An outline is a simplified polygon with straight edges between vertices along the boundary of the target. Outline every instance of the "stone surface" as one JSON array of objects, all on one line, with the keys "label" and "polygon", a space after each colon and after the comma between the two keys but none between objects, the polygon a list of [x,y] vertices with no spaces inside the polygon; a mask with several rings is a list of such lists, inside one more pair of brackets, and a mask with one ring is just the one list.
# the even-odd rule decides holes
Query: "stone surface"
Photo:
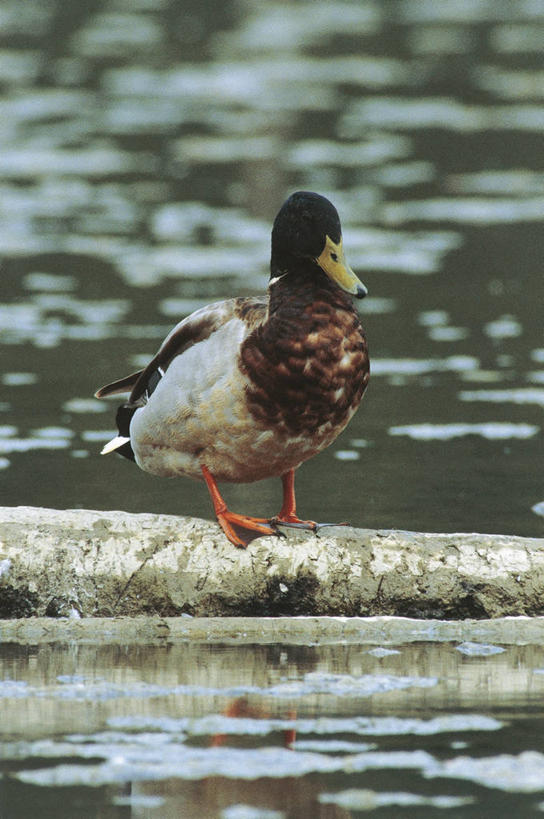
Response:
[{"label": "stone surface", "polygon": [[176,616],[185,613],[198,616],[340,615],[345,616],[395,615],[429,619],[475,619],[544,614],[544,539],[482,534],[439,534],[355,529],[347,527],[324,528],[318,535],[286,529],[286,538],[268,537],[253,541],[245,551],[231,546],[215,523],[192,518],[84,510],[58,510],[23,507],[0,507],[0,618],[49,617],[113,617],[123,615]]},{"label": "stone surface", "polygon": [[152,614],[109,618],[39,617],[0,620],[0,643],[32,644],[59,643],[74,645],[125,645],[137,644],[154,645],[192,643],[248,645],[259,644],[322,645],[397,645],[413,643],[461,643],[475,647],[476,655],[480,656],[484,649],[499,645],[536,646],[539,650],[544,643],[544,617],[508,617],[480,620],[428,620],[386,616],[364,617],[305,616],[285,617],[159,617]]}]

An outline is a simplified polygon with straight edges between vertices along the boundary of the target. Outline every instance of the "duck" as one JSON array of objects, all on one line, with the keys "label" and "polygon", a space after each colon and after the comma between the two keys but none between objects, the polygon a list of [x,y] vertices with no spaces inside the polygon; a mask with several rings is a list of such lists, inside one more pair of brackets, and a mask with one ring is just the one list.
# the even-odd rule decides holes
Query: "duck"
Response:
[{"label": "duck", "polygon": [[[271,236],[270,278],[266,295],[228,298],[200,308],[176,324],[145,368],[101,387],[94,395],[100,399],[124,393],[129,397],[117,410],[118,434],[103,447],[102,454],[116,453],[135,462],[144,471],[160,477],[186,477],[206,483],[216,517],[230,543],[244,549],[254,538],[281,534],[280,526],[317,530],[322,524],[297,517],[294,476],[299,466],[329,446],[346,427],[359,406],[369,380],[369,358],[366,336],[353,300],[365,298],[368,290],[346,262],[339,214],[328,198],[311,191],[297,191],[288,197],[274,219]],[[254,517],[229,510],[217,483],[250,483],[273,477],[281,478],[283,495],[280,512],[272,518]]]}]

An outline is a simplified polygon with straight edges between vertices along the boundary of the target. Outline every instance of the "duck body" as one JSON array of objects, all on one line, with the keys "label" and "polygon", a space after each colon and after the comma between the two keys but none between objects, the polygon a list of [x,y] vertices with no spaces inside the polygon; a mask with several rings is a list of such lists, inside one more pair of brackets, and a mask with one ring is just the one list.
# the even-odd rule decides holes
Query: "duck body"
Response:
[{"label": "duck body", "polygon": [[[355,276],[342,286],[318,262],[324,252],[338,258],[342,253],[339,220],[335,237],[328,238],[335,225],[316,240],[316,253],[296,256],[296,270],[293,274],[294,259],[276,242],[276,257],[273,231],[271,276],[268,297],[229,299],[206,306],[180,322],[167,337],[146,369],[99,389],[97,397],[130,390],[129,400],[118,409],[119,436],[103,449],[105,453],[116,449],[146,471],[162,477],[182,476],[206,480],[220,522],[223,526],[214,496],[216,481],[242,483],[273,477],[284,478],[284,518],[302,524],[295,514],[293,472],[303,463],[331,444],[346,426],[359,405],[369,378],[369,361],[365,335],[347,288],[360,297],[367,292]],[[315,204],[333,206],[317,194],[301,192],[288,199],[282,210],[294,199],[310,197],[310,212]],[[223,525],[226,535],[238,545],[247,545],[236,541]],[[281,210],[273,229],[278,230]],[[279,225],[280,239],[286,234]]]}]

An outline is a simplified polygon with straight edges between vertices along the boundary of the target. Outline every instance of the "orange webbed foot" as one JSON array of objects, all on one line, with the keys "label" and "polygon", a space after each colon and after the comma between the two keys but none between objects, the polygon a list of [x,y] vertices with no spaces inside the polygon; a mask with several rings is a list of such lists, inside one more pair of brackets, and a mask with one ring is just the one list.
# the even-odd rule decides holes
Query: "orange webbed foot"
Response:
[{"label": "orange webbed foot", "polygon": [[240,548],[246,548],[251,541],[259,537],[274,535],[281,535],[267,519],[256,518],[236,513],[226,509],[216,513],[216,517],[226,536],[234,545]]}]

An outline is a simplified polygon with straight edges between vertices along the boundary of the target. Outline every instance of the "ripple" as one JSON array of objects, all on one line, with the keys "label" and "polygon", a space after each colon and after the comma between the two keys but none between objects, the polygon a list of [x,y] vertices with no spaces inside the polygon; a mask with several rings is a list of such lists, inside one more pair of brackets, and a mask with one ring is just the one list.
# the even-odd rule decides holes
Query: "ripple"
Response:
[{"label": "ripple", "polygon": [[536,751],[526,751],[516,755],[505,754],[489,757],[459,757],[436,764],[435,768],[430,767],[422,773],[425,777],[432,778],[436,777],[468,780],[489,788],[495,788],[502,791],[514,793],[533,793],[542,791],[544,779],[544,755]]},{"label": "ripple", "polygon": [[544,220],[544,197],[537,197],[522,199],[475,198],[470,199],[452,198],[417,200],[385,204],[383,210],[383,217],[388,224],[398,224],[415,221],[461,222],[484,225]]},{"label": "ripple", "polygon": [[544,406],[544,389],[532,388],[515,388],[509,389],[463,391],[459,393],[459,400],[472,402],[479,401],[494,403],[535,404],[535,405]]},{"label": "ripple", "polygon": [[115,13],[111,12],[93,15],[87,24],[72,37],[71,44],[75,52],[93,60],[110,57],[129,56],[136,56],[140,57],[146,52],[151,52],[162,47],[164,33],[160,24],[149,15],[133,13],[129,14]]},{"label": "ripple", "polygon": [[270,3],[249,17],[239,31],[221,35],[218,41],[222,50],[228,49],[238,53],[240,50],[261,52],[270,50],[291,51],[300,49],[301,44],[316,44],[335,35],[371,34],[377,31],[380,26],[382,15],[376,3],[362,2],[355,4],[340,1],[331,6],[328,2],[317,0],[317,2],[303,2],[294,6],[286,6],[280,3]]},{"label": "ripple", "polygon": [[478,359],[471,356],[452,356],[442,359],[424,359],[402,358],[395,359],[379,358],[372,359],[372,376],[407,375],[420,375],[437,372],[458,372],[462,373],[474,369],[478,369],[479,363]]},{"label": "ripple", "polygon": [[45,436],[38,436],[26,438],[12,438],[0,440],[0,453],[7,454],[18,452],[28,452],[41,449],[46,450],[57,450],[69,448],[70,443],[68,438],[53,436],[49,437]]},{"label": "ripple", "polygon": [[[0,174],[6,179],[27,179],[38,178],[43,175],[43,169],[47,168],[49,174],[94,177],[118,176],[123,173],[151,173],[154,169],[154,160],[147,154],[140,155],[121,151],[113,146],[88,148],[75,150],[56,148],[40,148],[26,145],[22,147],[4,148],[0,154]],[[3,106],[0,102],[0,115],[10,115],[10,112],[2,111]]]},{"label": "ripple", "polygon": [[37,373],[25,372],[8,372],[1,375],[1,380],[4,385],[9,387],[13,387],[33,385],[39,381]]},{"label": "ripple", "polygon": [[513,100],[534,99],[542,99],[544,95],[544,71],[538,70],[523,70],[519,69],[513,70],[505,69],[495,65],[486,65],[476,67],[473,72],[475,86],[500,98]]},{"label": "ripple", "polygon": [[488,194],[495,195],[506,194],[510,196],[517,195],[525,197],[534,194],[542,194],[544,190],[544,174],[523,168],[516,169],[484,171],[469,173],[451,174],[446,179],[446,186],[449,191],[459,194]]},{"label": "ripple", "polygon": [[409,792],[378,792],[373,790],[353,788],[333,793],[322,793],[318,795],[318,801],[322,804],[331,804],[348,811],[368,811],[389,806],[405,807],[422,806],[428,806],[441,809],[459,808],[465,805],[473,804],[476,800],[473,796],[456,796],[444,795],[426,796]]},{"label": "ripple", "polygon": [[367,127],[384,129],[413,130],[428,129],[447,130],[470,133],[491,130],[540,131],[544,124],[544,106],[536,105],[487,106],[468,105],[450,97],[431,97],[415,99],[389,96],[368,98],[351,103],[343,117],[340,124],[340,132],[343,136],[354,137]]},{"label": "ripple", "polygon": [[302,140],[296,143],[287,154],[287,162],[296,167],[323,165],[329,165],[337,167],[359,167],[363,165],[375,165],[394,158],[403,158],[411,153],[411,141],[403,137],[391,135],[383,135],[373,140],[369,139],[359,143],[341,143],[330,140]]},{"label": "ripple", "polygon": [[486,644],[482,644],[471,642],[465,642],[456,646],[456,650],[468,656],[490,656],[502,653],[506,650],[502,647]]},{"label": "ripple", "polygon": [[98,400],[91,398],[73,398],[63,403],[62,408],[65,412],[80,414],[93,413],[101,413],[108,410],[108,406]]},{"label": "ripple", "polygon": [[540,431],[540,427],[534,425],[518,423],[485,422],[483,423],[459,423],[437,424],[425,423],[391,427],[388,431],[389,435],[398,436],[406,436],[414,440],[425,441],[431,441],[435,440],[446,441],[475,434],[488,440],[501,440],[518,439],[523,440],[533,437]]},{"label": "ripple", "polygon": [[500,54],[520,54],[525,55],[530,52],[536,52],[540,55],[542,51],[542,43],[544,39],[544,26],[536,21],[531,25],[523,23],[509,22],[508,24],[495,26],[490,33],[490,41],[493,48]]},{"label": "ripple", "polygon": [[491,322],[486,323],[483,329],[485,334],[491,338],[501,339],[506,338],[512,338],[519,337],[523,331],[523,327],[516,317],[509,315],[504,315]]},{"label": "ripple", "polygon": [[544,501],[542,501],[537,503],[531,507],[531,511],[538,515],[542,517],[544,517]]}]

